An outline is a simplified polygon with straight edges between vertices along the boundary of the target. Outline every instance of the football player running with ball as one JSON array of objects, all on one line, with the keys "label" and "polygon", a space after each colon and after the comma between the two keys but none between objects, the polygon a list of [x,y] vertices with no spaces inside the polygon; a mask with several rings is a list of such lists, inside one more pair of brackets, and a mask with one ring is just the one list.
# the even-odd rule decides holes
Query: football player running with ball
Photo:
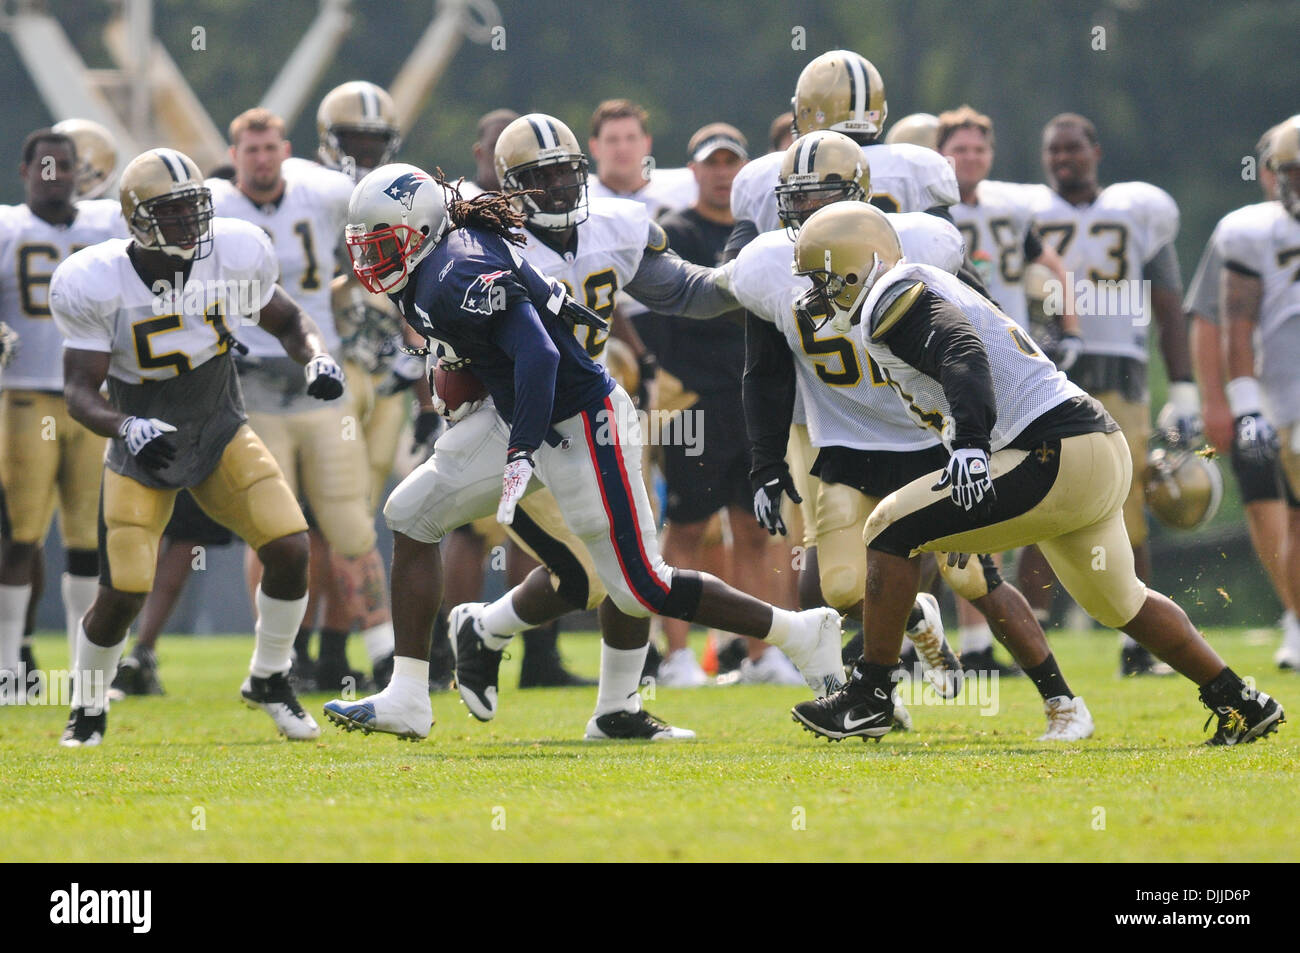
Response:
[{"label": "football player running with ball", "polygon": [[95,433],[112,438],[103,471],[99,545],[103,558],[98,595],[81,622],[71,716],[60,743],[72,747],[99,744],[106,730],[107,690],[123,648],[127,630],[152,586],[160,538],[180,489],[187,488],[207,514],[245,539],[263,564],[263,578],[256,594],[256,641],[248,678],[240,691],[247,703],[268,713],[281,733],[292,739],[315,739],[320,729],[299,704],[287,680],[291,647],[306,605],[308,549],[305,519],[272,456],[246,423],[241,390],[231,356],[231,325],[247,318],[277,338],[286,353],[305,368],[307,392],[318,399],[336,399],[343,391],[343,370],[329,357],[317,326],[277,285],[279,266],[268,237],[255,225],[213,216],[211,194],[192,160],[173,149],[154,149],[131,161],[121,179],[121,205],[132,239],[113,239],[74,253],[54,271],[49,306],[64,343],[65,395],[70,416]]},{"label": "football player running with ball", "polygon": [[881,501],[866,523],[867,569],[864,609],[864,651],[843,691],[794,707],[794,720],[824,738],[880,737],[890,731],[893,713],[891,673],[898,660],[903,628],[917,592],[919,569],[911,557],[920,552],[997,552],[1036,542],[1072,597],[1101,624],[1121,629],[1196,684],[1218,727],[1209,744],[1228,745],[1249,742],[1274,730],[1285,718],[1277,701],[1245,684],[1220,658],[1174,602],[1146,588],[1136,574],[1122,514],[1131,479],[1131,461],[1124,433],[1100,404],[1067,379],[1011,319],[951,275],[932,266],[905,262],[896,232],[877,211],[861,203],[841,202],[816,212],[802,227],[795,249],[796,270],[814,282],[800,307],[858,327],[863,347],[919,427],[940,436],[950,455],[946,466],[900,488]]},{"label": "football player running with ball", "polygon": [[[469,444],[439,440],[433,457],[401,483],[384,508],[394,535],[393,581],[397,653],[392,683],[381,693],[355,702],[332,700],[324,709],[341,726],[422,739],[433,724],[427,684],[429,638],[442,595],[440,540],[449,530],[494,511],[502,524],[512,523],[520,499],[543,484],[552,491],[565,522],[588,549],[613,605],[632,618],[666,614],[769,640],[782,648],[820,694],[842,685],[839,615],[831,608],[792,613],[751,598],[708,575],[669,567],[661,559],[650,505],[641,476],[641,451],[633,402],[591,358],[573,333],[573,322],[602,323],[598,315],[569,298],[560,282],[546,279],[518,253],[524,216],[510,206],[511,194],[488,193],[471,201],[448,200],[442,185],[414,166],[394,165],[376,170],[359,183],[350,203],[347,239],[358,278],[371,290],[391,293],[409,323],[445,356],[454,354],[487,387],[499,416],[490,423],[509,434],[502,444],[490,428]],[[609,674],[624,699],[636,695],[640,665]]]}]

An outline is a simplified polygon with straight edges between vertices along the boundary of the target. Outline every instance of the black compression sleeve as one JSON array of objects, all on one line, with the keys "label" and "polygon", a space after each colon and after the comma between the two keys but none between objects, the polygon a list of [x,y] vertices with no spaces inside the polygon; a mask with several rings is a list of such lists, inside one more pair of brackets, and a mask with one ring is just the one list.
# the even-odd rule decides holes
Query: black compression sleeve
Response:
[{"label": "black compression sleeve", "polygon": [[940,383],[950,406],[955,428],[951,449],[974,448],[990,450],[990,434],[996,419],[996,407],[987,352],[976,330],[957,306],[926,290],[884,336],[883,341],[897,357]]},{"label": "black compression sleeve", "polygon": [[742,249],[758,235],[758,230],[754,222],[742,218],[735,223],[724,248],[723,262],[730,261],[737,257]]},{"label": "black compression sleeve", "polygon": [[951,215],[950,206],[937,205],[925,210],[926,214],[930,214],[935,216],[955,225]]},{"label": "black compression sleeve", "polygon": [[746,312],[746,361],[742,386],[742,395],[747,434],[751,447],[751,474],[756,477],[784,467],[786,449],[793,413],[795,390],[795,371],[792,354],[781,332],[773,325]]}]

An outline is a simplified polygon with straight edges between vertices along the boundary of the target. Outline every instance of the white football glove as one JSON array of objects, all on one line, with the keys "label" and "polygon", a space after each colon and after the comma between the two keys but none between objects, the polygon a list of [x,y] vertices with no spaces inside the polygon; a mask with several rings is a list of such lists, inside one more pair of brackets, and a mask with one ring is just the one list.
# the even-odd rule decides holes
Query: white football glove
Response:
[{"label": "white football glove", "polygon": [[132,416],[126,419],[119,428],[119,436],[124,442],[129,452],[147,469],[158,470],[165,469],[175,458],[177,451],[167,434],[176,432],[176,427],[156,418],[144,418]]},{"label": "white football glove", "polygon": [[952,501],[968,512],[988,498],[990,505],[995,498],[989,456],[986,451],[976,448],[954,450],[942,477],[931,489],[936,492],[950,486]]},{"label": "white football glove", "polygon": [[1194,382],[1176,381],[1169,384],[1168,400],[1157,417],[1156,427],[1170,445],[1177,448],[1191,448],[1200,444],[1204,435],[1204,429],[1198,389]]},{"label": "white football glove", "polygon": [[448,409],[446,404],[434,389],[432,400],[432,406],[437,413],[450,423],[456,423],[468,416],[483,405],[484,399],[465,402],[455,409]]},{"label": "white football glove", "polygon": [[503,480],[503,490],[497,513],[497,521],[503,525],[510,525],[513,521],[517,504],[525,495],[534,470],[531,452],[524,450],[513,450],[508,455]]},{"label": "white football glove", "polygon": [[344,372],[340,365],[328,354],[318,354],[305,365],[304,371],[306,379],[308,395],[323,400],[333,400],[341,396],[344,390],[345,378]]},{"label": "white football glove", "polygon": [[19,335],[6,323],[0,321],[0,368],[8,365],[15,357],[19,348]]},{"label": "white football glove", "polygon": [[1066,373],[1076,364],[1083,351],[1083,340],[1079,335],[1067,332],[1061,336],[1055,347],[1053,358],[1059,370]]},{"label": "white football glove", "polygon": [[386,397],[407,390],[425,375],[425,358],[404,352],[398,352],[391,365],[390,373],[376,390],[378,396]]}]

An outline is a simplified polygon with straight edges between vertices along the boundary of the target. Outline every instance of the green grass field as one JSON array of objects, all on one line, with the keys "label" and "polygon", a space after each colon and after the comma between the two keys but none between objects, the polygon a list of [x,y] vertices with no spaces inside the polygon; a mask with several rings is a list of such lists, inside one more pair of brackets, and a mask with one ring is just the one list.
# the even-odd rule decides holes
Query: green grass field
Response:
[{"label": "green grass field", "polygon": [[[517,660],[503,665],[501,712],[490,725],[471,720],[454,692],[434,697],[435,727],[428,741],[410,744],[385,735],[344,734],[324,721],[319,694],[303,698],[324,732],[315,744],[280,741],[265,715],[244,708],[238,697],[252,637],[164,639],[161,655],[166,698],[132,698],[112,708],[105,746],[80,751],[56,746],[66,711],[50,707],[0,708],[0,856],[8,860],[293,860],[309,861],[568,860],[1295,860],[1300,729],[1291,724],[1262,742],[1233,749],[1198,748],[1206,712],[1183,679],[1118,680],[1116,639],[1107,635],[1057,635],[1052,643],[1073,689],[1087,700],[1099,727],[1092,740],[1062,747],[1035,742],[1045,726],[1037,695],[1025,679],[1002,681],[993,718],[972,707],[911,706],[916,731],[874,743],[829,744],[795,727],[787,710],[807,693],[793,688],[741,687],[659,691],[649,710],[699,733],[699,741],[671,744],[583,742],[595,689],[516,691]],[[1235,669],[1300,711],[1300,678],[1272,669],[1273,635],[1235,630],[1209,633]],[[593,636],[567,634],[561,644],[574,669],[595,674],[599,647]],[[38,638],[36,656],[49,669],[62,664],[62,636]]]}]

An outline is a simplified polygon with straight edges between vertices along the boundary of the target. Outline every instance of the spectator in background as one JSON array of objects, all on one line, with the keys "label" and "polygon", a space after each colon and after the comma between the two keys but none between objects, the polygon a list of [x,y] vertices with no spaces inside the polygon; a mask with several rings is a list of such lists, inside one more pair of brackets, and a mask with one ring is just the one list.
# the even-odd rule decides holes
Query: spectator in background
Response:
[{"label": "spectator in background", "polygon": [[626,99],[615,99],[602,102],[592,115],[589,152],[597,167],[594,181],[588,183],[591,197],[615,197],[636,200],[645,205],[653,218],[659,217],[661,213],[686,208],[696,200],[696,179],[687,168],[659,169],[652,156],[652,138],[648,130],[648,114],[644,108]]},{"label": "spectator in background", "polygon": [[495,145],[503,129],[520,116],[514,110],[503,108],[488,112],[479,118],[476,128],[476,139],[471,150],[475,161],[474,181],[461,183],[460,190],[462,197],[469,199],[485,191],[498,190],[500,185],[494,163]]},{"label": "spectator in background", "polygon": [[794,118],[792,112],[788,111],[781,114],[774,119],[769,129],[769,141],[773,151],[784,152],[794,141],[793,124]]},{"label": "spectator in background", "polygon": [[[750,462],[741,395],[745,353],[742,312],[738,310],[704,322],[668,316],[653,317],[659,358],[665,370],[680,379],[686,389],[698,395],[698,402],[677,416],[663,435],[663,463],[668,490],[663,547],[666,561],[684,567],[698,567],[703,538],[711,516],[726,509],[732,537],[731,571],[723,578],[745,591],[758,596],[774,588],[766,572],[770,537],[751,515]],[[698,185],[698,198],[689,208],[660,218],[671,247],[685,260],[710,267],[723,263],[723,250],[734,223],[730,209],[731,183],[748,158],[746,137],[727,123],[712,123],[695,132],[688,145],[689,167]],[[683,687],[705,684],[706,676],[687,644],[689,623],[676,619],[662,620],[669,650],[657,672],[660,684]],[[751,639],[748,658],[742,664],[741,681],[801,682],[797,669],[777,650]]]}]

